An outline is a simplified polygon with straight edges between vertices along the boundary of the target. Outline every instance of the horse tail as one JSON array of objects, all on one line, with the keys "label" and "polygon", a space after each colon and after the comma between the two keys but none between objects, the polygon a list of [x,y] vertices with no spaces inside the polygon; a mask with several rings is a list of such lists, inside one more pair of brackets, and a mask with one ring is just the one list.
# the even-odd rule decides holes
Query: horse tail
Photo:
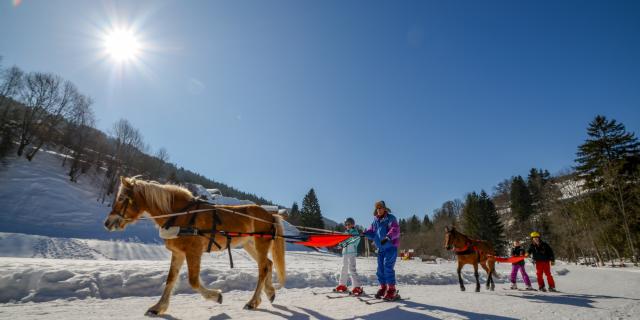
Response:
[{"label": "horse tail", "polygon": [[278,289],[284,287],[286,280],[285,255],[285,247],[286,245],[284,235],[284,229],[283,220],[281,216],[277,215],[273,215],[276,221],[275,226],[276,230],[275,234],[276,236],[271,246],[271,253],[272,257],[275,267],[279,283],[277,287]]}]

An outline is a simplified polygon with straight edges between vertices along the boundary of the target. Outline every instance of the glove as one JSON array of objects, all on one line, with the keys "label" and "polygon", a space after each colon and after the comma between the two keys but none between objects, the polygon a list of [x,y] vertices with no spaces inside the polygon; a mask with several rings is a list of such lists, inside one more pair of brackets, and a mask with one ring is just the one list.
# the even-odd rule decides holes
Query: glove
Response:
[{"label": "glove", "polygon": [[386,244],[389,240],[389,237],[386,237],[382,239],[381,242],[382,245]]},{"label": "glove", "polygon": [[555,261],[551,261],[550,263],[553,267],[555,265]]}]

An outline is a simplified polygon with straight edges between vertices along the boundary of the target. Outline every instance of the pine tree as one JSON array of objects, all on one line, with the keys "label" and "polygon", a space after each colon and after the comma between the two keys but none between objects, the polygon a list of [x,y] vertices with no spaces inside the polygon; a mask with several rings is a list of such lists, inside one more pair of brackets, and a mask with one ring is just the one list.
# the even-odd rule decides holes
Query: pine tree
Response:
[{"label": "pine tree", "polygon": [[462,224],[464,232],[469,236],[473,238],[485,240],[491,242],[498,253],[502,252],[505,246],[504,235],[504,228],[497,213],[495,206],[485,191],[481,191],[480,195],[473,192],[466,196],[462,217]]},{"label": "pine tree", "polygon": [[463,206],[461,221],[463,230],[468,236],[475,237],[479,237],[481,233],[482,215],[480,204],[479,197],[476,192],[472,192],[465,197],[464,208]]},{"label": "pine tree", "polygon": [[530,219],[533,213],[533,204],[531,195],[528,187],[524,180],[520,175],[512,178],[510,197],[510,205],[512,217],[515,219],[514,228],[516,238],[517,237],[522,237],[531,227],[531,223]]},{"label": "pine tree", "polygon": [[421,227],[421,223],[419,219],[416,215],[412,215],[408,222],[408,230],[410,233],[414,233],[414,234],[419,232]]},{"label": "pine tree", "polygon": [[635,176],[640,166],[640,143],[633,133],[627,132],[624,125],[614,120],[609,120],[605,117],[598,115],[589,125],[587,131],[589,138],[579,147],[576,160],[577,164],[576,169],[580,176],[586,179],[585,188],[589,191],[600,193],[604,196],[604,200],[617,209],[612,218],[620,221],[626,239],[629,255],[637,262],[638,256],[635,244],[639,241],[636,230],[640,229],[640,212],[637,194],[634,198],[634,188],[639,182]]},{"label": "pine tree", "polygon": [[[578,173],[587,178],[587,188],[595,188],[601,186],[605,183],[604,179],[605,171],[610,171],[617,167],[620,169],[619,174],[633,173],[634,169],[637,169],[640,152],[640,143],[633,133],[627,132],[624,125],[613,119],[609,121],[606,117],[598,115],[589,125],[587,130],[589,137],[584,144],[580,145],[577,154],[577,164],[576,169]],[[617,164],[623,164],[618,167]]]},{"label": "pine tree", "polygon": [[427,215],[426,213],[425,215],[422,222],[422,228],[424,231],[428,231],[432,229],[433,227],[433,223],[429,217],[428,213]]},{"label": "pine tree", "polygon": [[305,196],[303,200],[301,212],[301,225],[303,226],[315,228],[324,228],[324,224],[319,203],[313,188],[312,187],[308,193]]},{"label": "pine tree", "polygon": [[513,215],[516,219],[518,223],[527,222],[533,212],[532,198],[527,185],[524,180],[521,176],[517,176],[513,178],[511,185],[511,194],[510,198],[511,202],[511,210]]},{"label": "pine tree", "polygon": [[546,170],[532,168],[529,173],[527,180],[527,186],[531,195],[532,203],[534,207],[534,213],[536,208],[540,209],[544,190],[551,178],[550,173]]},{"label": "pine tree", "polygon": [[300,225],[301,223],[301,215],[297,202],[293,202],[292,206],[290,210],[289,215],[288,222],[293,225]]},{"label": "pine tree", "polygon": [[402,234],[406,233],[408,228],[407,225],[407,221],[403,218],[402,217],[399,221],[399,225],[401,234]]}]

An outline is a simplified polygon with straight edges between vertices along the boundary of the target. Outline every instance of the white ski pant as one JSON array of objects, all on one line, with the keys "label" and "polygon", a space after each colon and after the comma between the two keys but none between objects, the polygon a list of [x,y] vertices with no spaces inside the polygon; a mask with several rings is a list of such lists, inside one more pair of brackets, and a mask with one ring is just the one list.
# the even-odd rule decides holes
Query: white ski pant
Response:
[{"label": "white ski pant", "polygon": [[358,278],[358,275],[356,269],[356,255],[352,254],[343,254],[343,260],[341,273],[339,281],[339,285],[346,285],[350,275],[352,283],[352,287],[359,287],[360,285]]}]

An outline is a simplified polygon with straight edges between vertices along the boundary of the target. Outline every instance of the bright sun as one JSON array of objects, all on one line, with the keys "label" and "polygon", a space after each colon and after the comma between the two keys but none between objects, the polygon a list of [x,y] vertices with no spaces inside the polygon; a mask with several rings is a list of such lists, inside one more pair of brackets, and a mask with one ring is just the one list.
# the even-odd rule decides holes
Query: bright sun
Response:
[{"label": "bright sun", "polygon": [[117,62],[127,62],[136,59],[140,51],[140,45],[135,35],[131,30],[123,29],[116,29],[107,33],[104,42],[104,46],[107,53]]}]

